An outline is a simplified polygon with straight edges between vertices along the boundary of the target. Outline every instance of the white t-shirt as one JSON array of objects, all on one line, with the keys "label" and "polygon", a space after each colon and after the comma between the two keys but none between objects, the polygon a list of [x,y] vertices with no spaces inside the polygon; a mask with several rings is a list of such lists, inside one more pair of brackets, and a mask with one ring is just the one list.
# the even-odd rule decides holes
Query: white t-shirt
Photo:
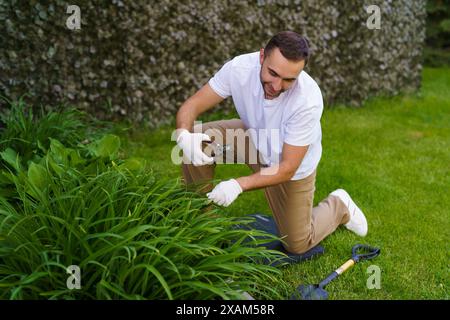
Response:
[{"label": "white t-shirt", "polygon": [[253,142],[261,154],[266,164],[271,165],[280,163],[283,144],[284,142],[296,146],[310,146],[302,162],[291,180],[297,180],[309,176],[316,168],[320,160],[322,151],[321,140],[321,129],[320,120],[323,109],[323,101],[320,89],[316,82],[303,70],[290,89],[280,94],[277,98],[270,100],[264,99],[264,93],[260,78],[260,68],[259,51],[238,56],[224,64],[222,68],[208,81],[210,87],[220,96],[224,98],[231,96],[238,114],[249,132]]}]

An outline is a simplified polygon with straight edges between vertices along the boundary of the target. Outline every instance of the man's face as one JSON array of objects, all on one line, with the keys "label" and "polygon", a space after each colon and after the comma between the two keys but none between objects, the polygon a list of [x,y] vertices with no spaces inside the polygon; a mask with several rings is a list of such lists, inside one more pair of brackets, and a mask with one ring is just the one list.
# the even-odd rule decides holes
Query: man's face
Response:
[{"label": "man's face", "polygon": [[263,88],[265,96],[265,99],[271,100],[279,96],[283,92],[289,89],[293,84],[304,67],[305,62],[304,60],[296,62],[288,60],[283,56],[278,48],[274,48],[268,57],[264,58],[264,49],[260,49],[260,59],[261,67],[260,78]]}]

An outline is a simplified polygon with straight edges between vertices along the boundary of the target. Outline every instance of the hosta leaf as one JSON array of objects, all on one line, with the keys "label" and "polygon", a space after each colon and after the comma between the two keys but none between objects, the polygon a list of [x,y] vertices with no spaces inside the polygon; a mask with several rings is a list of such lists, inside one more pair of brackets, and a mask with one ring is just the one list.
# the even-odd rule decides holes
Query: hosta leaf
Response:
[{"label": "hosta leaf", "polygon": [[15,169],[18,171],[20,171],[20,161],[19,157],[16,152],[12,149],[11,148],[7,148],[5,151],[1,152],[0,151],[0,156],[1,158]]},{"label": "hosta leaf", "polygon": [[90,148],[91,150],[96,156],[101,157],[106,157],[113,158],[117,153],[120,147],[120,140],[118,136],[110,134],[103,136],[99,141],[94,142]]},{"label": "hosta leaf", "polygon": [[62,163],[67,164],[67,160],[68,152],[67,150],[58,140],[50,138],[51,143],[50,144],[50,148],[52,156],[58,163]]},{"label": "hosta leaf", "polygon": [[48,178],[47,170],[41,165],[35,163],[31,163],[28,169],[28,178],[32,185],[33,184],[37,189],[41,190],[45,188],[47,186]]},{"label": "hosta leaf", "polygon": [[145,160],[136,158],[129,158],[131,159],[127,159],[121,164],[120,164],[119,168],[123,169],[127,169],[131,171],[137,171],[142,170],[145,166]]}]

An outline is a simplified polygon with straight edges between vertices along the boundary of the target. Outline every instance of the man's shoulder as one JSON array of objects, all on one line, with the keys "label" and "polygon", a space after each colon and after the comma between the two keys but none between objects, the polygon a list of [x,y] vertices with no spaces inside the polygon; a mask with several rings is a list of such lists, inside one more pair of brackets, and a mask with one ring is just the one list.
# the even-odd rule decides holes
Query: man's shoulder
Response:
[{"label": "man's shoulder", "polygon": [[244,68],[253,68],[258,65],[259,61],[258,56],[259,58],[259,51],[248,53],[247,53],[239,55],[234,57],[231,61],[233,67]]},{"label": "man's shoulder", "polygon": [[318,84],[306,71],[302,71],[297,82],[297,91],[299,95],[304,97],[309,101],[313,101],[313,103],[317,103],[318,100],[322,100],[322,93],[320,88]]},{"label": "man's shoulder", "polygon": [[255,79],[255,76],[260,74],[259,73],[258,65],[259,61],[258,56],[259,52],[254,52],[235,56],[234,58],[227,62],[227,73],[236,88],[236,83],[241,89],[246,90],[247,86],[251,86]]},{"label": "man's shoulder", "polygon": [[295,113],[300,112],[312,111],[320,113],[322,112],[323,104],[323,100],[322,93],[317,83],[306,71],[302,71],[299,76],[295,85],[294,89],[291,93],[288,98],[292,102],[292,107],[291,112]]},{"label": "man's shoulder", "polygon": [[299,87],[311,90],[320,91],[319,85],[317,83],[307,72],[303,70],[300,74],[299,79],[300,80],[298,83]]}]

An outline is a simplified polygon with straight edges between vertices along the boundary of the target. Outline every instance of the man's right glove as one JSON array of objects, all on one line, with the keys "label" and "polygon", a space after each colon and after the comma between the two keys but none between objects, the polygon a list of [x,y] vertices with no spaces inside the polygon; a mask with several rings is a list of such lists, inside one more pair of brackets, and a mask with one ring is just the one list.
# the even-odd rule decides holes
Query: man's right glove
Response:
[{"label": "man's right glove", "polygon": [[183,151],[183,153],[194,166],[198,166],[210,164],[214,164],[214,158],[207,156],[202,150],[202,141],[211,141],[210,137],[206,134],[202,133],[192,133],[185,129],[184,128],[178,136],[177,140],[177,144]]}]

